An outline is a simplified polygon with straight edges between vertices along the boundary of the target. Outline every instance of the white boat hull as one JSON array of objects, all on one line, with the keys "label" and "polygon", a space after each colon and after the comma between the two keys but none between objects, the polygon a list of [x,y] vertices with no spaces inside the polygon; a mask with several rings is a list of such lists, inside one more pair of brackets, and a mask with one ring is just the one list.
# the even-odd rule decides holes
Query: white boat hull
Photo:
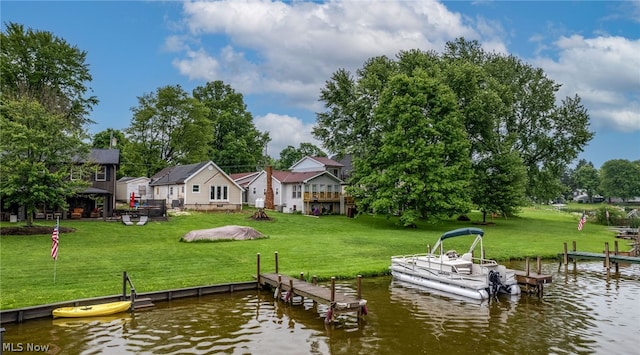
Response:
[{"label": "white boat hull", "polygon": [[[457,229],[444,233],[438,240],[432,250],[425,254],[419,254],[392,256],[390,270],[395,279],[420,286],[477,300],[483,300],[499,293],[508,293],[512,295],[519,295],[521,291],[516,279],[514,270],[510,270],[493,260],[485,258],[482,243],[484,233],[481,229],[470,227]],[[444,251],[443,240],[469,235],[476,236],[471,246],[467,252],[459,256],[455,250]],[[473,250],[479,245],[481,258],[473,258]]]},{"label": "white boat hull", "polygon": [[449,265],[431,261],[435,259],[423,256],[421,257],[393,257],[390,269],[393,277],[398,280],[423,287],[453,294],[477,300],[484,300],[489,299],[493,290],[488,275],[491,270],[499,271],[501,277],[500,281],[508,290],[511,295],[519,295],[521,291],[515,276],[515,272],[497,264],[490,264],[483,266],[475,265],[470,273],[458,273]]},{"label": "white boat hull", "polygon": [[434,279],[430,279],[420,276],[392,269],[392,274],[394,279],[423,287],[457,295],[478,300],[485,300],[489,298],[489,293],[487,289],[483,288],[468,288],[446,282],[446,280],[442,279],[438,280]]}]

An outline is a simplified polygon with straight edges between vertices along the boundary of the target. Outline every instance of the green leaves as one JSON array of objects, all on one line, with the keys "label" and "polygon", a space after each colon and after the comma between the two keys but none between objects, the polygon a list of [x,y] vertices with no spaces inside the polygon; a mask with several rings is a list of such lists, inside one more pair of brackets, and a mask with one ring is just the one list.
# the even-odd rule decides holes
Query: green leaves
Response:
[{"label": "green leaves", "polygon": [[208,82],[204,87],[198,87],[193,90],[193,97],[205,106],[208,110],[206,116],[209,122],[207,128],[211,134],[210,140],[208,142],[210,159],[227,172],[237,172],[253,170],[264,164],[264,149],[269,139],[268,133],[262,133],[255,128],[252,115],[246,109],[242,94],[236,93],[231,86],[225,84],[221,81]]},{"label": "green leaves", "polygon": [[[485,52],[478,42],[461,38],[447,44],[444,54],[414,50],[399,52],[396,62],[384,57],[371,58],[355,76],[344,70],[337,71],[327,83],[321,94],[326,110],[317,114],[317,124],[312,132],[333,153],[352,154],[354,165],[349,192],[353,194],[361,210],[373,210],[378,213],[411,213],[401,220],[410,224],[413,219],[462,212],[470,207],[470,198],[481,209],[509,214],[525,203],[525,197],[547,200],[556,196],[563,190],[559,180],[564,167],[574,159],[593,135],[588,129],[588,116],[578,97],[567,98],[557,105],[556,93],[560,85],[547,78],[542,70],[531,66],[514,57]],[[468,173],[471,166],[476,173]]]},{"label": "green leaves", "polygon": [[137,156],[131,157],[132,161],[142,162],[146,176],[151,176],[165,167],[178,164],[186,164],[208,160],[210,150],[208,144],[212,136],[210,122],[207,117],[208,109],[200,102],[193,98],[178,85],[158,88],[155,93],[148,93],[138,98],[139,105],[131,110],[134,114],[130,125],[125,131],[130,144],[126,147],[126,151],[135,151]]}]

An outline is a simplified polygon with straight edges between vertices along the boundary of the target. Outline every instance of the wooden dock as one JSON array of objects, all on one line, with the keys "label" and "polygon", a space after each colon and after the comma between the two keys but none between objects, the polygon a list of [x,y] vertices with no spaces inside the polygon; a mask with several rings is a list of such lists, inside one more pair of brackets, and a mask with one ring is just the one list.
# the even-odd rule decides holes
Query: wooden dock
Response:
[{"label": "wooden dock", "polygon": [[[336,293],[335,288],[335,277],[331,277],[331,284],[330,288],[319,286],[316,281],[315,276],[311,283],[304,280],[304,276],[301,272],[299,279],[279,274],[278,271],[278,254],[276,251],[275,256],[276,273],[261,273],[260,268],[260,254],[257,254],[257,278],[259,286],[267,286],[275,290],[274,296],[290,304],[293,304],[294,297],[298,296],[304,299],[310,299],[319,304],[324,304],[330,307],[325,318],[325,323],[329,323],[333,321],[336,315],[341,313],[356,312],[359,320],[361,317],[367,314],[366,301],[361,298],[361,275],[357,275],[357,287],[356,296],[344,294]],[[284,296],[280,297],[284,292]]]},{"label": "wooden dock", "polygon": [[640,263],[640,256],[631,255],[635,253],[619,251],[617,239],[614,243],[614,248],[613,252],[610,251],[608,242],[605,242],[604,250],[603,253],[585,252],[577,251],[576,241],[573,241],[572,246],[572,250],[568,250],[566,241],[563,246],[563,253],[559,253],[558,256],[561,264],[568,265],[570,258],[574,263],[578,260],[599,260],[604,262],[604,266],[608,271],[613,263],[617,273],[620,263],[626,263],[631,264]]},{"label": "wooden dock", "polygon": [[525,271],[515,270],[515,276],[517,281],[519,285],[524,286],[526,292],[532,294],[536,294],[541,297],[543,294],[544,285],[552,282],[552,275],[541,274],[541,259],[539,256],[537,259],[537,265],[536,272],[532,272],[530,269],[530,261],[527,256],[526,261]]}]

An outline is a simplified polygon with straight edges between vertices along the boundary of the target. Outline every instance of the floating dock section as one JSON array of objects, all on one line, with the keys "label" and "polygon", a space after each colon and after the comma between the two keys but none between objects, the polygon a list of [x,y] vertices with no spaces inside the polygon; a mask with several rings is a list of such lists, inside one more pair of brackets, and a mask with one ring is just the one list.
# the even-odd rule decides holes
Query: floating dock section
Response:
[{"label": "floating dock section", "polygon": [[260,253],[257,254],[257,279],[259,287],[268,286],[275,290],[274,296],[292,305],[295,296],[310,299],[319,304],[330,306],[325,318],[325,323],[332,323],[335,319],[336,315],[343,313],[356,312],[359,321],[367,313],[366,300],[361,298],[361,275],[357,275],[357,287],[356,296],[344,294],[336,293],[335,286],[335,277],[331,277],[331,283],[330,288],[319,286],[316,281],[316,277],[313,278],[311,283],[305,281],[303,272],[299,278],[295,278],[283,275],[278,272],[278,254],[276,251],[275,256],[275,273],[262,273],[260,269]]},{"label": "floating dock section", "polygon": [[550,275],[541,274],[541,258],[537,256],[537,265],[536,272],[532,272],[530,269],[530,260],[527,256],[526,261],[525,271],[515,270],[515,276],[517,281],[519,285],[524,287],[524,291],[531,294],[537,294],[538,296],[542,296],[544,287],[544,285],[552,282],[552,276]]}]

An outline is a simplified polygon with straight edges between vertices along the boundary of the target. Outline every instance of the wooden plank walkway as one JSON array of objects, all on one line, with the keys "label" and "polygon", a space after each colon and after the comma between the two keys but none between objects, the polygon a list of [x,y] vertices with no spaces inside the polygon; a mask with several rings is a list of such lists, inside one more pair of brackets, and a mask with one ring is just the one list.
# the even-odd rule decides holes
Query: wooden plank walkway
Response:
[{"label": "wooden plank walkway", "polygon": [[327,324],[333,321],[336,314],[350,312],[357,312],[358,321],[368,313],[366,305],[367,301],[361,298],[361,275],[356,276],[358,280],[357,287],[357,296],[335,293],[335,278],[331,277],[331,286],[329,289],[318,285],[313,277],[314,282],[310,283],[304,281],[302,272],[299,279],[283,275],[279,271],[278,251],[274,253],[275,259],[275,273],[262,273],[261,268],[260,253],[257,254],[257,271],[256,276],[259,287],[269,286],[277,290],[278,294],[274,295],[279,298],[283,291],[286,291],[284,300],[292,305],[295,296],[311,299],[316,303],[321,304],[328,305],[329,309],[325,317],[325,323]]},{"label": "wooden plank walkway", "polygon": [[367,302],[350,295],[336,293],[328,288],[320,286],[295,278],[274,273],[260,274],[259,279],[261,285],[268,285],[274,288],[279,288],[280,291],[292,292],[291,297],[295,296],[299,296],[310,299],[318,303],[331,306],[334,311],[342,311],[361,312],[363,307]]}]

